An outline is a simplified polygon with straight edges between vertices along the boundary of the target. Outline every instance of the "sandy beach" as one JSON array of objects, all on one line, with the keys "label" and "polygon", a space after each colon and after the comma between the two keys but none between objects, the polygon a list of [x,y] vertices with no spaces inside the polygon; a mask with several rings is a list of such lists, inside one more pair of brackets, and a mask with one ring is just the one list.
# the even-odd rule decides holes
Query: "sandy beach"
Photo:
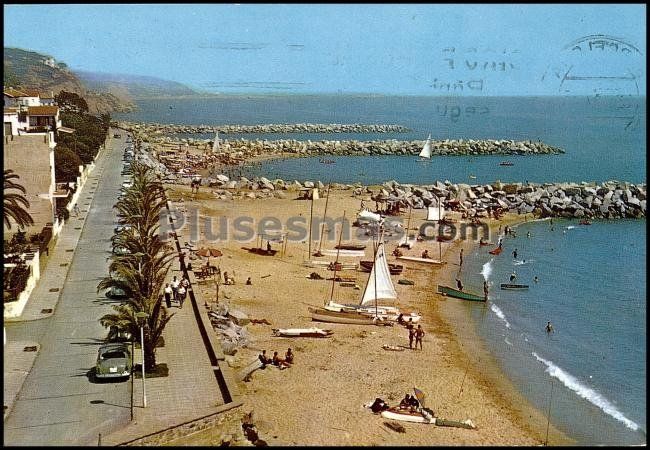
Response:
[{"label": "sandy beach", "polygon": [[[247,324],[251,343],[226,359],[236,372],[254,360],[264,348],[270,356],[276,350],[281,356],[290,346],[295,354],[295,364],[285,371],[271,366],[253,373],[249,381],[238,383],[244,403],[240,414],[230,414],[223,426],[201,433],[203,437],[194,443],[217,442],[224,429],[237,429],[242,413],[253,411],[255,423],[262,439],[272,445],[536,445],[544,443],[547,423],[545,414],[532,408],[501,373],[497,362],[491,358],[471,329],[463,310],[470,303],[436,294],[437,284],[455,285],[460,247],[468,255],[477,241],[442,243],[443,266],[398,261],[390,254],[396,243],[387,243],[388,261],[405,264],[403,274],[392,277],[402,309],[419,311],[425,333],[422,350],[408,350],[408,331],[402,326],[385,327],[312,322],[307,307],[322,305],[330,299],[331,281],[307,279],[310,273],[316,271],[324,278],[331,277],[334,272],[302,266],[308,258],[308,242],[288,242],[284,250],[272,257],[250,253],[242,247],[258,247],[256,236],[248,243],[234,240],[205,242],[204,223],[200,219],[201,239],[196,244],[220,248],[225,255],[211,261],[236,279],[236,285],[220,286],[219,300],[255,319],[265,319],[272,324]],[[169,186],[169,197],[177,206],[180,202],[187,210],[198,207],[201,217],[252,217],[256,226],[262,217],[276,217],[284,225],[291,216],[309,220],[311,201],[296,200],[297,192],[285,191],[288,198],[217,200],[207,187],[193,197],[188,186]],[[402,422],[407,433],[397,433],[384,426],[384,419],[362,406],[379,396],[393,407],[415,387],[426,393],[426,405],[440,417],[456,420],[472,419],[478,429],[470,430]],[[354,197],[351,190],[331,190],[326,216],[354,218],[363,199],[370,205],[370,194]],[[355,277],[358,288],[335,285],[334,300],[343,303],[358,303],[369,274],[357,271],[342,271],[339,275]],[[272,328],[307,328],[314,326],[335,331],[330,338],[281,338],[272,336]],[[403,254],[418,257],[425,248],[436,259],[439,251],[437,241],[421,241]],[[217,296],[214,282],[206,280],[197,287],[207,300]],[[550,426],[549,443],[553,445],[571,443],[570,439]],[[409,230],[414,233],[425,218],[425,210],[414,210]],[[324,192],[314,203],[313,217],[322,217],[325,205]],[[524,219],[519,216],[505,216],[499,223],[512,224]],[[383,344],[406,346],[405,351],[386,351]],[[188,226],[179,231],[181,242],[190,240]],[[322,249],[334,249],[337,238],[323,243]],[[373,259],[369,240],[364,259]],[[402,278],[413,281],[414,285],[396,284]],[[358,262],[358,258],[341,258],[342,262]],[[402,212],[401,218],[406,225],[409,212]],[[213,234],[218,230],[218,220],[213,220]],[[334,255],[316,259],[334,261]],[[497,222],[489,220],[491,227],[499,227]],[[253,285],[244,285],[249,276]],[[312,254],[319,242],[313,241]],[[272,247],[281,250],[279,243]]]}]

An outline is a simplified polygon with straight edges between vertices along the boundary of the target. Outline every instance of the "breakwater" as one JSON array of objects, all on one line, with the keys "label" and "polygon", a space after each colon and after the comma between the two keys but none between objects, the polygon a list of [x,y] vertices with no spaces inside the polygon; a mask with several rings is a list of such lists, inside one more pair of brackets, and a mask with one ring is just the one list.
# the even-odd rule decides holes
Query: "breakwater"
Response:
[{"label": "breakwater", "polygon": [[400,125],[390,124],[319,124],[309,123],[240,125],[233,124],[215,125],[185,125],[150,123],[143,124],[127,122],[118,122],[117,127],[128,129],[137,130],[147,134],[201,134],[221,132],[226,133],[395,133],[412,131],[408,128]]},{"label": "breakwater", "polygon": [[[218,154],[242,160],[264,155],[303,156],[325,155],[348,156],[401,155],[418,155],[425,144],[424,140],[403,141],[395,140],[374,140],[370,141],[344,140],[301,141],[293,139],[271,140],[257,140],[236,139],[220,142]],[[540,141],[489,140],[459,139],[431,140],[432,155],[464,155],[468,156],[489,155],[543,155],[565,153],[562,148],[552,146]],[[221,129],[221,127],[197,126],[134,124],[120,121],[117,126],[133,133],[135,138],[147,143],[181,148],[187,146],[203,149],[208,153],[212,148],[214,140],[169,137],[163,134],[174,130],[185,130]],[[396,125],[336,125],[292,124],[277,127],[287,127],[283,132],[293,129],[303,133],[302,127],[311,126],[338,129],[335,127],[364,127],[396,131],[387,127],[400,127]],[[260,127],[270,127],[276,125],[260,125]],[[233,127],[241,128],[246,126],[237,125]]]},{"label": "breakwater", "polygon": [[[498,182],[482,185],[455,184],[437,181],[431,185],[418,186],[390,181],[372,189],[366,186],[332,183],[331,189],[351,190],[356,195],[370,195],[371,199],[379,203],[397,204],[404,209],[410,206],[416,209],[437,205],[437,197],[443,202],[456,201],[457,207],[471,217],[498,210],[505,212],[534,215],[538,217],[591,218],[640,218],[646,216],[646,185],[611,180],[600,184],[583,182],[579,183],[514,183],[506,184]],[[312,188],[325,189],[323,182],[271,180],[260,176],[250,180],[244,177],[234,180],[223,174],[202,181],[204,185],[214,188],[212,192],[218,199],[229,200],[235,198],[264,198],[273,197],[286,198],[289,192]]]}]

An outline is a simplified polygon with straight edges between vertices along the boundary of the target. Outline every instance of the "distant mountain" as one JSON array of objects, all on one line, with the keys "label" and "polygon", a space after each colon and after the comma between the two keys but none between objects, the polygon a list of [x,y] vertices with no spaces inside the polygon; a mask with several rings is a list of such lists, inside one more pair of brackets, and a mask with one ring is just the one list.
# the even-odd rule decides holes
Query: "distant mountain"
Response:
[{"label": "distant mountain", "polygon": [[119,97],[126,95],[135,100],[151,98],[160,98],[186,96],[199,96],[201,94],[182,84],[177,82],[165,80],[154,77],[123,74],[113,74],[94,72],[75,70],[74,72],[89,88],[99,92],[106,92],[111,93]]},{"label": "distant mountain", "polygon": [[56,61],[52,56],[16,48],[5,48],[3,61],[4,69],[3,83],[4,87],[33,88],[45,93],[52,92],[56,95],[61,91],[73,92],[85,98],[92,113],[99,113],[117,111],[128,111],[136,108],[130,98],[117,96],[109,92],[92,92],[74,73],[70,71],[65,63]]}]

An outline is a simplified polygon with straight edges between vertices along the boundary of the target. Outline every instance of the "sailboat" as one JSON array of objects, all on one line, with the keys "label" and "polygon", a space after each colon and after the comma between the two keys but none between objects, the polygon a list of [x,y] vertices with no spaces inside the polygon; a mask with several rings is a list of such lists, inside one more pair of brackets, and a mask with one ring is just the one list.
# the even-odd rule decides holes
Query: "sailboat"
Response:
[{"label": "sailboat", "polygon": [[418,156],[419,156],[418,162],[428,162],[430,161],[431,153],[431,136],[430,133],[421,151]]},{"label": "sailboat", "polygon": [[386,260],[386,256],[383,243],[379,243],[376,249],[375,259],[359,304],[340,304],[330,301],[324,308],[329,311],[342,313],[353,312],[359,313],[386,321],[397,321],[401,314],[405,322],[417,323],[422,316],[414,312],[402,313],[398,307],[389,305],[379,305],[378,302],[383,301],[396,302],[398,297],[390,276],[390,269]]},{"label": "sailboat", "polygon": [[212,151],[214,153],[218,153],[219,151],[219,140],[218,131],[217,129],[215,136],[213,144]]}]

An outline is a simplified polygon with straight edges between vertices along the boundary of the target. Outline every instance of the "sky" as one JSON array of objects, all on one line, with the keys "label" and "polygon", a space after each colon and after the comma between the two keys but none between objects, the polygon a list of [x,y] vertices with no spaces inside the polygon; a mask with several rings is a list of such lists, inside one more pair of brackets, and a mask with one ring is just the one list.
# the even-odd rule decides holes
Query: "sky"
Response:
[{"label": "sky", "polygon": [[4,5],[4,45],[51,55],[74,70],[151,76],[180,82],[200,91],[218,93],[361,93],[397,95],[583,95],[588,94],[645,95],[646,39],[646,4],[488,4],[182,4],[114,4]]}]

